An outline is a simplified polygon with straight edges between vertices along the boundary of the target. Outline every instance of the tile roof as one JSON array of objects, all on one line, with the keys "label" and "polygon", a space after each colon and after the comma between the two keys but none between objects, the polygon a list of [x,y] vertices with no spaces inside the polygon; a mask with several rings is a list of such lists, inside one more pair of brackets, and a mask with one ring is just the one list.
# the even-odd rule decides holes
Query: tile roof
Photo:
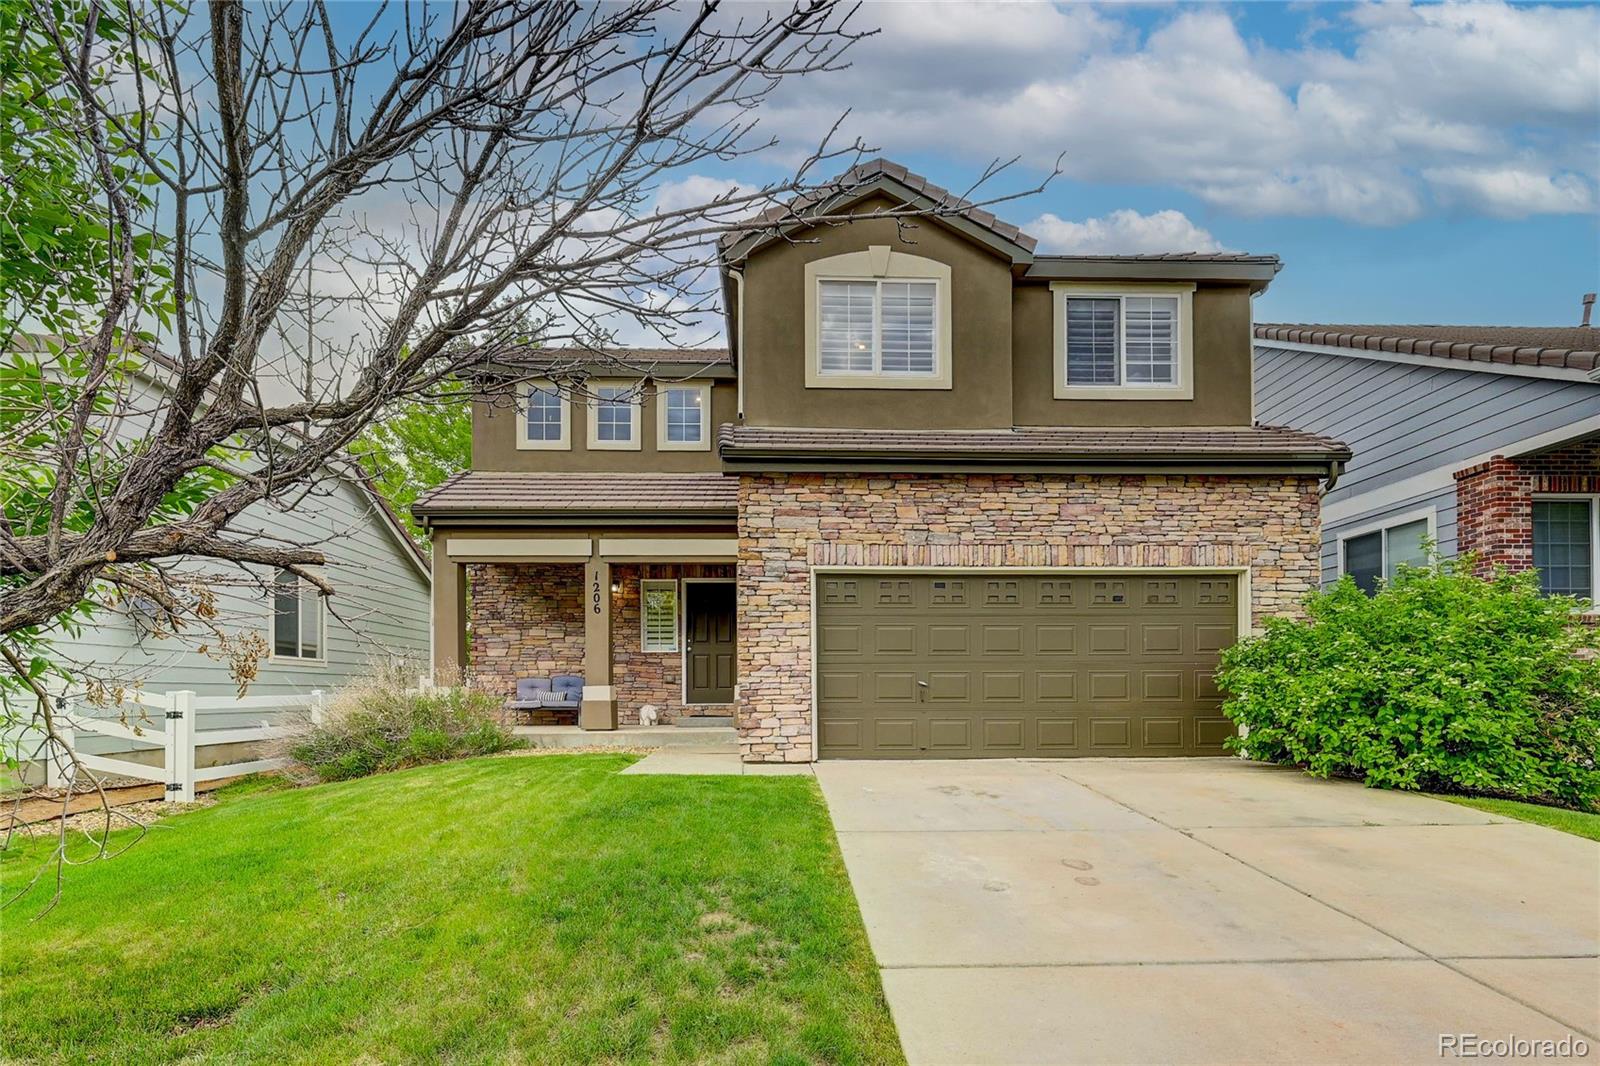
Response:
[{"label": "tile roof", "polygon": [[1164,253],[1060,255],[1052,254],[1041,255],[1036,258],[1042,261],[1092,262],[1184,262],[1207,263],[1243,263],[1281,265],[1278,255],[1225,252],[1208,253],[1196,252],[1168,252]]},{"label": "tile roof", "polygon": [[1255,336],[1259,341],[1315,344],[1364,350],[1423,355],[1469,362],[1594,371],[1600,367],[1600,329],[1592,327],[1531,327],[1491,326],[1311,324],[1266,323],[1255,326]]},{"label": "tile roof", "polygon": [[722,426],[718,445],[725,458],[779,454],[806,454],[837,457],[899,455],[914,457],[932,453],[1064,461],[1094,460],[1155,461],[1164,459],[1246,461],[1345,461],[1352,455],[1348,446],[1330,438],[1284,427],[1026,427],[990,430],[877,430],[762,427],[731,425]]},{"label": "tile roof", "polygon": [[648,512],[659,513],[724,511],[732,514],[737,508],[737,480],[718,473],[639,474],[625,473],[538,473],[472,471],[456,474],[422,496],[412,507],[417,516],[503,512]]},{"label": "tile roof", "polygon": [[817,191],[800,196],[788,203],[769,208],[748,219],[737,229],[723,236],[719,242],[725,251],[750,235],[750,229],[800,219],[810,209],[880,178],[887,178],[934,202],[943,214],[955,214],[1030,252],[1036,248],[1037,240],[1014,225],[898,164],[886,159],[874,158],[860,163],[825,184]]},{"label": "tile roof", "polygon": [[549,348],[527,348],[503,353],[495,358],[496,365],[539,367],[555,364],[568,365],[612,361],[633,365],[672,363],[712,366],[729,365],[732,361],[727,348],[610,347],[596,348],[565,346]]}]

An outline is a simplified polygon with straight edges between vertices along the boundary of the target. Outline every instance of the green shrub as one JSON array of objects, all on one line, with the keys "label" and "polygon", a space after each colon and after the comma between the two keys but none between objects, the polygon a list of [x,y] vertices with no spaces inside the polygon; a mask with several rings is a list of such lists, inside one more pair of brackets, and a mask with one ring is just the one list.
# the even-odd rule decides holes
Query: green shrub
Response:
[{"label": "green shrub", "polygon": [[336,695],[321,725],[310,725],[291,747],[291,755],[323,780],[341,780],[423,764],[502,751],[521,746],[500,721],[500,701],[488,694],[463,688],[435,689],[425,693],[406,689],[391,671],[358,684]]},{"label": "green shrub", "polygon": [[1535,572],[1475,577],[1471,557],[1406,568],[1369,598],[1347,578],[1310,598],[1306,620],[1269,619],[1262,635],[1241,641],[1225,653],[1218,681],[1229,695],[1223,708],[1245,734],[1229,741],[1232,748],[1254,759],[1292,763],[1316,774],[1358,776],[1371,786],[1498,795],[1593,809],[1600,798],[1600,662],[1593,658],[1597,632],[1573,620],[1578,600],[1540,595]]}]

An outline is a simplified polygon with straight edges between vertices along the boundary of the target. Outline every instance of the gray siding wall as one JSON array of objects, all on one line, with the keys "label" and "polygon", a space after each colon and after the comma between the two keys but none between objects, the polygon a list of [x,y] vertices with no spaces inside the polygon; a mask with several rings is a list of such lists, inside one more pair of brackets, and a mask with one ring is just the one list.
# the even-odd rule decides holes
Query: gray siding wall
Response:
[{"label": "gray siding wall", "polygon": [[[310,662],[269,658],[260,662],[256,679],[248,685],[248,696],[304,694],[316,689],[334,690],[365,673],[375,661],[407,656],[425,671],[429,651],[430,583],[364,489],[346,480],[330,479],[287,511],[259,505],[244,513],[232,528],[239,534],[258,533],[287,541],[318,544],[328,559],[321,571],[336,590],[327,601],[324,661]],[[225,662],[194,649],[203,640],[145,636],[140,625],[121,610],[105,610],[77,636],[56,641],[56,648],[68,659],[92,663],[96,673],[139,681],[146,692],[191,689],[201,696],[235,696],[238,690]],[[271,599],[252,590],[228,588],[218,597],[221,625],[234,632],[256,631],[270,642]],[[262,712],[201,711],[201,730],[259,725]],[[127,743],[107,740],[85,746],[90,751],[123,749]],[[261,569],[262,580],[270,581],[270,572]]]},{"label": "gray siding wall", "polygon": [[[1323,504],[1335,517],[1324,517],[1323,577],[1330,582],[1339,575],[1338,537],[1386,519],[1431,507],[1435,513],[1437,541],[1444,555],[1456,553],[1456,511],[1454,487],[1447,474],[1480,456],[1525,439],[1600,417],[1600,384],[1396,363],[1349,354],[1314,353],[1258,345],[1255,350],[1254,396],[1257,421],[1332,435],[1350,445],[1355,456]],[[1364,501],[1373,492],[1437,470],[1442,475],[1404,498]]]}]

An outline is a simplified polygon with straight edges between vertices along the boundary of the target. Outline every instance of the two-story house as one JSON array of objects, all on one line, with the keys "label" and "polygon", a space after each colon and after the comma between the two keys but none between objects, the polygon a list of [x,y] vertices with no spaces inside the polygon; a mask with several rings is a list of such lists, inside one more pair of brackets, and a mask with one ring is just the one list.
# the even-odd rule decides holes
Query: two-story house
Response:
[{"label": "two-story house", "polygon": [[[730,346],[726,352],[628,352],[649,377],[568,385],[538,377],[540,365],[570,365],[571,353],[536,352],[506,373],[518,403],[476,405],[473,464],[416,505],[434,540],[434,664],[511,696],[517,678],[567,672],[584,676],[580,726],[613,729],[649,702],[676,716],[708,710],[733,717],[745,760],[1215,754],[1232,730],[1212,678],[1220,651],[1267,615],[1292,612],[1319,579],[1319,498],[1351,453],[1327,437],[1252,424],[1251,303],[1280,269],[1276,257],[1239,255],[1047,256],[1027,234],[889,162],[854,169],[842,194],[814,209],[855,220],[742,236],[720,246]],[[881,213],[905,205],[944,211],[909,228]]]}]

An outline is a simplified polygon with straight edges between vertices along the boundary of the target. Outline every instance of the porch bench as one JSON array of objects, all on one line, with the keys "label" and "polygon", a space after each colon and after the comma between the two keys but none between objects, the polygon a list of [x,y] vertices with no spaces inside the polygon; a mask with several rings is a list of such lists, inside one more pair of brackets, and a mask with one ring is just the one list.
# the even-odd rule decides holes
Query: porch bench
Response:
[{"label": "porch bench", "polygon": [[518,679],[516,696],[505,703],[506,709],[516,712],[531,711],[544,709],[561,710],[570,709],[576,711],[580,707],[584,682],[580,675],[555,675],[551,678],[538,677]]}]

